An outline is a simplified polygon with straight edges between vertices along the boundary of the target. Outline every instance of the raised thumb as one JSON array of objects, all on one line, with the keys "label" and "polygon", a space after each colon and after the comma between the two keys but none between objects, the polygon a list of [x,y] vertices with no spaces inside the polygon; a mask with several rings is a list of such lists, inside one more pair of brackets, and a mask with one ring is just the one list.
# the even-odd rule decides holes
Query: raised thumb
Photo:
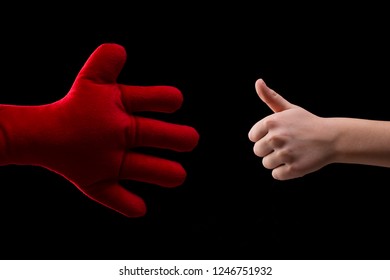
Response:
[{"label": "raised thumb", "polygon": [[296,106],[285,99],[280,95],[273,90],[269,88],[266,84],[263,79],[258,79],[255,84],[256,91],[261,100],[274,112],[278,112],[282,111],[296,107]]}]

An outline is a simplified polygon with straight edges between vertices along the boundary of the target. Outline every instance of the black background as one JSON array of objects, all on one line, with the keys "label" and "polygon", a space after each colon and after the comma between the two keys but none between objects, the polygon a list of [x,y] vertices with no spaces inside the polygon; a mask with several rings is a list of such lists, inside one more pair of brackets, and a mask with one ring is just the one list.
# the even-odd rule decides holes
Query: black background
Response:
[{"label": "black background", "polygon": [[[238,10],[212,10],[208,7],[194,11],[192,7],[175,10],[153,11],[131,7],[126,10],[127,15],[109,14],[124,8],[114,7],[103,14],[77,22],[71,11],[56,21],[57,9],[51,18],[24,20],[15,16],[12,30],[3,23],[2,44],[2,89],[0,93],[0,102],[4,104],[35,105],[53,102],[66,94],[82,65],[99,44],[113,42],[123,45],[129,56],[117,82],[136,85],[170,85],[179,87],[185,99],[182,108],[174,114],[155,116],[163,120],[194,126],[200,134],[200,143],[193,152],[180,154],[162,150],[162,155],[181,162],[188,172],[186,183],[176,189],[166,189],[136,182],[122,182],[144,198],[149,209],[144,218],[128,219],[90,200],[65,179],[42,168],[27,166],[1,166],[0,171],[1,184],[0,209],[2,247],[0,251],[0,259],[387,259],[390,246],[388,225],[390,210],[388,201],[389,169],[377,167],[352,165],[330,165],[305,177],[283,182],[274,180],[253,153],[247,134],[254,123],[272,112],[256,96],[254,85],[257,78],[264,78],[268,85],[292,102],[324,117],[338,116],[390,120],[388,101],[389,61],[386,24],[380,8],[369,10],[363,7],[338,8],[306,7],[310,12],[290,13],[291,18],[286,18],[280,13],[269,14],[268,9],[256,9],[251,13]],[[120,18],[120,22],[109,20],[107,15]]]}]

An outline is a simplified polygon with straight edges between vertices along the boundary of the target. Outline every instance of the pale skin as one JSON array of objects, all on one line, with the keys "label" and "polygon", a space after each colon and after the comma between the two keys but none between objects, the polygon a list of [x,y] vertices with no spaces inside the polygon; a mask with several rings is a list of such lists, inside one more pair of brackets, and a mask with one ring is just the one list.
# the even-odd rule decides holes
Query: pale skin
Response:
[{"label": "pale skin", "polygon": [[258,79],[255,84],[256,91],[261,100],[274,112],[253,125],[248,134],[249,138],[254,144],[254,154],[262,158],[262,163],[265,168],[272,170],[272,177],[278,180],[287,180],[297,178],[316,171],[327,165],[334,163],[359,164],[383,167],[390,167],[390,121],[360,119],[356,118],[335,117],[329,118],[320,117],[308,111],[301,107],[291,103],[266,85],[262,79]]}]

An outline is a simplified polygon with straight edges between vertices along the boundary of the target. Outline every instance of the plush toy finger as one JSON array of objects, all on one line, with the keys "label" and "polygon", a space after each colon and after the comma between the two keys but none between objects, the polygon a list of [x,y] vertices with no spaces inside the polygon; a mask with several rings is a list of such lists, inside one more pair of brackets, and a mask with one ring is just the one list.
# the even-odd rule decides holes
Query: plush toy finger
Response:
[{"label": "plush toy finger", "polygon": [[119,176],[120,179],[128,179],[148,183],[159,185],[165,187],[174,187],[183,183],[186,177],[186,173],[183,167],[179,163],[165,159],[143,154],[131,152],[126,154]]},{"label": "plush toy finger", "polygon": [[175,111],[181,107],[183,101],[183,97],[181,93],[177,88],[168,86],[142,86],[120,85],[121,93],[122,91],[123,102],[128,112],[132,113],[136,112],[145,111],[149,111],[171,113]]},{"label": "plush toy finger", "polygon": [[192,127],[181,125],[168,123],[161,121],[153,119],[138,117],[136,120],[138,126],[139,134],[138,139],[132,144],[135,146],[140,146],[160,148],[169,149],[179,151],[189,151],[193,149],[194,145],[196,145],[197,138],[192,136],[197,133]]},{"label": "plush toy finger", "polygon": [[91,185],[90,188],[84,189],[83,191],[88,197],[105,206],[113,209],[127,216],[132,217],[137,217],[145,215],[146,211],[146,206],[144,200],[138,196],[127,190],[116,181],[101,181]]},{"label": "plush toy finger", "polygon": [[193,127],[161,121],[136,115],[137,112],[148,111],[171,113],[179,109],[183,101],[183,96],[177,88],[170,86],[137,86],[118,84],[117,79],[126,61],[126,52],[122,46],[115,44],[101,44],[90,56],[78,74],[68,93],[60,100],[51,104],[35,106],[0,105],[0,165],[12,164],[41,166],[59,174],[70,181],[86,195],[92,199],[128,217],[138,217],[146,214],[146,206],[142,198],[131,192],[119,184],[119,180],[128,179],[168,187],[178,186],[184,182],[187,174],[181,164],[173,161],[133,151],[137,147],[152,147],[181,152],[190,151],[196,147],[199,137],[198,133]]}]

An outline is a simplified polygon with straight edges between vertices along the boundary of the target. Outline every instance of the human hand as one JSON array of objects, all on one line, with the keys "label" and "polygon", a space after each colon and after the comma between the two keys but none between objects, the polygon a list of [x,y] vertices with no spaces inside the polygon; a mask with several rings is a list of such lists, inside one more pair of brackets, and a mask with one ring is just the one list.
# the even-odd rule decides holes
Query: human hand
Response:
[{"label": "human hand", "polygon": [[169,86],[137,86],[118,84],[116,80],[125,63],[126,53],[122,46],[115,44],[102,44],[93,52],[80,71],[67,95],[60,100],[51,104],[36,106],[0,105],[0,131],[3,135],[4,140],[0,142],[2,150],[0,165],[13,164],[42,166],[63,176],[71,182],[88,197],[128,217],[139,217],[146,214],[146,206],[144,200],[119,184],[119,180],[133,180],[168,187],[180,186],[184,181],[187,174],[182,165],[174,161],[137,152],[137,147],[152,147],[182,152],[191,151],[197,144],[199,136],[195,129],[188,126],[171,123],[135,115],[141,111],[149,111],[171,113],[180,108],[183,100],[182,94],[177,88]]},{"label": "human hand", "polygon": [[292,104],[267,86],[263,80],[260,79],[256,81],[255,88],[260,98],[274,113],[257,122],[251,129],[248,134],[249,138],[254,143],[254,152],[258,157],[262,157],[262,162],[264,167],[272,170],[272,176],[278,180],[286,180],[300,177],[317,170],[330,163],[333,151],[332,147],[332,143],[335,137],[329,124],[327,119],[319,117],[296,105]]}]

